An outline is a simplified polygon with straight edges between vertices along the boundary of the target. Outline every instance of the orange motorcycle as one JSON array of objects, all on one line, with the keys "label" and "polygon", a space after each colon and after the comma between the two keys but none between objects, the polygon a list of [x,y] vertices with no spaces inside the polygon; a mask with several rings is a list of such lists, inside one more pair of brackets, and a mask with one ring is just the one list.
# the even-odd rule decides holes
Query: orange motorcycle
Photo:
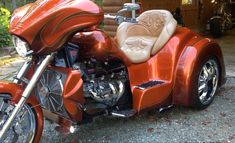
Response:
[{"label": "orange motorcycle", "polygon": [[[26,61],[12,83],[0,81],[0,142],[39,142],[42,134],[44,117],[59,124],[72,132],[80,125],[91,121],[94,116],[104,115],[118,117],[130,117],[152,108],[160,109],[173,105],[186,106],[203,109],[211,104],[219,87],[225,83],[225,70],[222,52],[219,45],[213,40],[201,37],[187,28],[177,27],[177,23],[170,12],[165,10],[152,10],[144,12],[137,18],[130,18],[122,16],[122,12],[138,10],[140,8],[138,4],[124,4],[123,9],[118,12],[116,16],[104,15],[104,11],[91,1],[87,0],[39,0],[34,3],[16,9],[12,16],[10,30],[15,48],[20,56],[26,57]],[[111,38],[98,27],[105,17],[116,21],[120,24],[115,38]]]}]

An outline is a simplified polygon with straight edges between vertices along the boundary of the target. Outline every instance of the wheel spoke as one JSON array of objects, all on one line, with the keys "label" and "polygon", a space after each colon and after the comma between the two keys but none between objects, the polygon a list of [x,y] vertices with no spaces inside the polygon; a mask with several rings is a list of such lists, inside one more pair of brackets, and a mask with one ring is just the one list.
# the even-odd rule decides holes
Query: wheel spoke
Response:
[{"label": "wheel spoke", "polygon": [[207,79],[209,75],[209,72],[206,66],[203,67],[203,72],[205,77],[203,77]]},{"label": "wheel spoke", "polygon": [[44,85],[46,82],[45,73],[44,75],[43,73],[42,78],[44,81]]},{"label": "wheel spoke", "polygon": [[198,94],[201,103],[205,105],[206,105],[212,101],[214,95],[217,88],[218,78],[219,75],[218,66],[216,62],[217,61],[212,60],[208,60],[203,66],[199,75],[198,80]]},{"label": "wheel spoke", "polygon": [[57,93],[54,91],[50,91],[51,94],[58,95],[60,96],[62,94]]},{"label": "wheel spoke", "polygon": [[206,82],[206,78],[205,77],[201,75],[199,78],[199,82],[202,83]]},{"label": "wheel spoke", "polygon": [[58,105],[61,105],[53,96],[49,95],[52,100]]},{"label": "wheel spoke", "polygon": [[212,68],[211,66],[208,78],[208,81],[212,80],[215,76],[216,72],[215,74],[215,70],[213,66]]},{"label": "wheel spoke", "polygon": [[48,98],[49,101],[51,106],[52,106],[53,110],[56,111],[56,109],[51,99],[52,98]]},{"label": "wheel spoke", "polygon": [[206,100],[207,92],[203,92],[203,94],[199,97],[201,101],[205,101]]},{"label": "wheel spoke", "polygon": [[198,89],[199,93],[203,92],[206,88],[206,84],[204,83],[198,87],[200,88]]},{"label": "wheel spoke", "polygon": [[45,82],[43,83],[42,79],[40,80],[39,80],[42,86],[44,87],[45,85],[44,86]]},{"label": "wheel spoke", "polygon": [[54,90],[58,84],[58,82],[56,82],[53,84],[54,85],[49,88],[53,91],[54,91]]},{"label": "wheel spoke", "polygon": [[0,111],[5,111],[3,109],[5,102],[3,101],[0,107]]},{"label": "wheel spoke", "polygon": [[47,84],[48,86],[50,81],[49,77],[49,73],[48,70],[46,76],[47,74],[46,78],[47,80]]}]

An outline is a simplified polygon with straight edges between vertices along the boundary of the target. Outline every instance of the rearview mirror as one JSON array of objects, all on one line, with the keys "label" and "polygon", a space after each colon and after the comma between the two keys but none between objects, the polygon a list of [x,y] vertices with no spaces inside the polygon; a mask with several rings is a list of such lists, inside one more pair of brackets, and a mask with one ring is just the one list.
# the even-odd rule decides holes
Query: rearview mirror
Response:
[{"label": "rearview mirror", "polygon": [[135,3],[125,3],[123,7],[123,9],[125,9],[127,11],[132,11],[139,10],[140,9],[140,5]]}]

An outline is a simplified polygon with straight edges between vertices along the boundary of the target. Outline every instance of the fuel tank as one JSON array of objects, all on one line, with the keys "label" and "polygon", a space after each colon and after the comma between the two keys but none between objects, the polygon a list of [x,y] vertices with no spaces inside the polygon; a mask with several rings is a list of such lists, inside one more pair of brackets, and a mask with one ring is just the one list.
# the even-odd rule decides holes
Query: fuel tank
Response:
[{"label": "fuel tank", "polygon": [[79,31],[94,30],[99,24],[103,20],[104,14],[103,10],[99,8],[96,4],[89,0],[39,0],[34,3],[30,4],[16,10],[13,14],[11,21],[10,28],[10,32],[12,35],[16,35],[28,42],[31,48],[35,54],[43,54],[52,52],[57,50],[63,44],[67,41],[69,37]]},{"label": "fuel tank", "polygon": [[120,49],[118,45],[116,40],[113,38],[112,38],[104,32],[100,30],[93,30],[95,31],[85,32],[79,32],[74,35],[70,40],[69,42],[73,43],[74,44],[79,46],[77,47],[80,47],[79,57],[84,60],[96,57],[95,58],[101,61],[104,61],[112,59],[117,59],[121,60],[127,65],[131,64],[130,60],[128,59]]}]

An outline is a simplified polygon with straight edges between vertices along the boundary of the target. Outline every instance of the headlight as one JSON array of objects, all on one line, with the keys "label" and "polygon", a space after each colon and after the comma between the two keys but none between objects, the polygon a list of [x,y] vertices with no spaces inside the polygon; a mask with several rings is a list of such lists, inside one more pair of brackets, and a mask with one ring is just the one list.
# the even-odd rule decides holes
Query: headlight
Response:
[{"label": "headlight", "polygon": [[22,40],[18,37],[16,36],[12,36],[13,43],[15,48],[17,52],[20,56],[25,57],[31,54],[32,52],[31,50],[30,52],[29,45],[27,44],[28,43]]}]

